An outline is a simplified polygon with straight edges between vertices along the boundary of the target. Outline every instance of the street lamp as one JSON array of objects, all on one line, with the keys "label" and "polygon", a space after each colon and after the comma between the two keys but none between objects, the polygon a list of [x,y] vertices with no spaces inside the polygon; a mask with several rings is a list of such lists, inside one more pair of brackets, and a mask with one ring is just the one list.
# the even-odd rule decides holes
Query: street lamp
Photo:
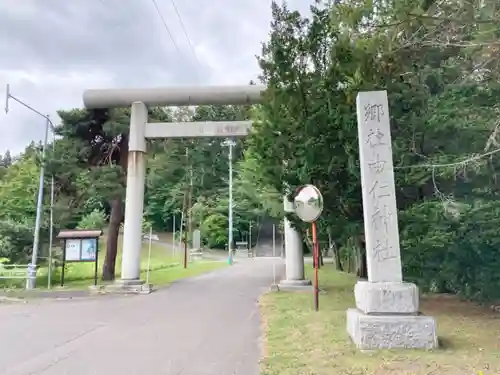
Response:
[{"label": "street lamp", "polygon": [[[42,163],[40,171],[36,213],[34,236],[33,242],[32,259],[28,267],[28,277],[26,283],[26,289],[34,289],[36,285],[36,269],[40,238],[40,231],[42,211],[43,201],[44,176],[45,168],[45,155],[48,138],[49,127],[51,128],[53,135],[53,149],[55,144],[55,140],[54,125],[50,119],[50,117],[38,111],[14,96],[10,92],[10,87],[7,83],[6,90],[5,113],[7,114],[9,110],[9,98],[14,100],[28,109],[42,117],[46,120],[46,124],[43,147],[42,150]],[[51,262],[50,256],[53,238],[53,214],[54,192],[54,177],[52,174],[51,183],[51,193],[50,216],[49,250],[49,262]],[[51,277],[50,273],[51,264],[49,264],[49,281]]]},{"label": "street lamp", "polygon": [[232,164],[233,154],[233,147],[237,144],[231,139],[227,139],[226,141],[222,142],[222,146],[229,146],[229,153],[228,157],[229,161],[229,197],[228,220],[228,264],[232,266],[233,260],[233,248],[232,250],[233,244],[233,203],[232,190],[233,180],[232,182],[233,176]]}]

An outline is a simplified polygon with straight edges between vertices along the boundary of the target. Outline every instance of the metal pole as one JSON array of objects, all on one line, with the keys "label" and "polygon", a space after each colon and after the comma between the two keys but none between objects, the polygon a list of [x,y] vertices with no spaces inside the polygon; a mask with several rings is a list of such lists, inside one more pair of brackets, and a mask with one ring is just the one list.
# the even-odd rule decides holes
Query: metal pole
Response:
[{"label": "metal pole", "polygon": [[[183,265],[185,269],[187,268],[188,260],[188,232],[189,228],[188,223],[186,223],[186,227],[184,229],[185,238],[184,245],[184,254]],[[182,222],[181,227],[183,223],[184,225],[185,220],[188,220],[188,200],[189,188],[188,186],[188,191],[185,191],[183,201],[183,207]],[[186,164],[186,169],[189,159],[189,152],[187,146],[185,150]]]},{"label": "metal pole", "polygon": [[176,246],[177,246],[177,250],[181,251],[182,249],[182,235],[183,217],[183,212],[181,212],[180,222],[179,227],[179,240]]},{"label": "metal pole", "polygon": [[276,285],[276,259],[275,261],[276,253],[276,226],[277,225],[273,224],[273,243],[272,247],[273,251],[273,285]]},{"label": "metal pole", "polygon": [[[48,264],[48,289],[51,289],[52,269],[52,257],[53,235],[53,228],[54,198],[54,189],[55,187],[54,176],[52,173],[51,180],[50,205],[50,210],[49,241]],[[55,135],[53,131],[52,146],[52,150],[54,154],[55,148]]]},{"label": "metal pole", "polygon": [[314,274],[314,305],[315,311],[319,311],[319,288],[318,271],[318,267],[319,257],[318,250],[319,250],[317,242],[317,231],[316,222],[312,222],[312,229],[313,251]]},{"label": "metal pole", "polygon": [[[187,268],[188,260],[188,241],[187,234],[188,234],[186,230],[184,230],[184,232],[186,236],[186,238],[184,242],[184,254],[183,265],[185,269]],[[186,207],[185,210],[187,207],[186,205]]]},{"label": "metal pole", "polygon": [[151,257],[152,239],[152,226],[150,226],[149,233],[149,240],[148,257],[148,261],[146,279],[146,284],[149,285],[149,281],[151,262]]},{"label": "metal pole", "polygon": [[188,248],[192,249],[193,247],[193,239],[192,234],[193,236],[192,225],[192,200],[193,180],[193,166],[191,162],[190,169],[190,183],[189,187],[188,206],[188,237],[190,241],[190,247]]},{"label": "metal pole", "polygon": [[233,170],[232,166],[233,154],[233,150],[234,142],[230,139],[228,143],[229,149],[229,208],[228,219],[229,223],[228,234],[228,262],[231,266],[233,262],[233,249],[232,251],[233,243],[233,198],[232,194],[233,182]]},{"label": "metal pole", "polygon": [[43,203],[44,178],[45,164],[45,157],[50,121],[51,120],[47,119],[43,146],[42,151],[42,163],[40,171],[39,181],[39,185],[37,203],[35,225],[33,245],[31,262],[28,269],[28,278],[26,282],[26,289],[30,290],[36,288],[36,270],[40,239],[40,232]]},{"label": "metal pole", "polygon": [[249,250],[252,251],[252,221],[250,221],[249,224]]},{"label": "metal pole", "polygon": [[5,107],[5,113],[7,114],[9,110],[9,100],[11,96],[10,93],[10,86],[8,83],[6,86]]},{"label": "metal pole", "polygon": [[176,253],[176,225],[175,227],[176,220],[176,216],[174,212],[173,217],[173,223],[172,227],[173,231],[173,238],[172,242],[173,248],[173,253],[175,259]]}]

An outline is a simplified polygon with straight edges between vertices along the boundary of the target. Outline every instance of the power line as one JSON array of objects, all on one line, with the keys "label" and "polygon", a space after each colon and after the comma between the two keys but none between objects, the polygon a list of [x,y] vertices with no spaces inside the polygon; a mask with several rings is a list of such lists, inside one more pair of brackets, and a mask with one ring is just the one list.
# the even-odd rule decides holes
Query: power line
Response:
[{"label": "power line", "polygon": [[192,44],[191,40],[188,34],[181,16],[178,10],[175,0],[171,0],[171,2],[173,6],[182,28],[185,36],[187,40],[191,51],[199,67],[201,66],[200,62]]},{"label": "power line", "polygon": [[160,10],[156,1],[157,0],[152,0],[152,1],[161,20],[165,29],[169,35],[177,51],[181,54],[182,54],[180,49],[175,40],[172,33],[165,20]]}]

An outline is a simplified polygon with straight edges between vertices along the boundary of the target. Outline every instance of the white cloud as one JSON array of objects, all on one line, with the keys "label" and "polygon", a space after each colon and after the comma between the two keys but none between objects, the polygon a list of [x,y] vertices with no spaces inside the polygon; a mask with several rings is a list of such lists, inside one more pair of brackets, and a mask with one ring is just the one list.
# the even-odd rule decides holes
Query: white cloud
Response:
[{"label": "white cloud", "polygon": [[[147,0],[15,0],[0,0],[0,101],[4,98],[3,89],[9,82],[12,94],[42,112],[56,117],[56,110],[82,106],[82,92],[89,88],[135,87],[205,84],[245,84],[258,75],[259,71],[255,56],[260,53],[261,43],[268,37],[270,16],[270,0],[188,0],[176,3],[199,61],[194,58],[170,0],[156,0],[181,52],[177,51],[151,1]],[[21,152],[29,142],[43,138],[43,119],[11,101],[9,115],[0,114],[0,154],[9,149],[15,153]],[[308,7],[307,1],[295,0],[304,9]]]},{"label": "white cloud", "polygon": [[[35,68],[31,70],[0,71],[0,82],[5,88],[7,81],[11,86],[10,90],[12,95],[44,114],[48,114],[54,121],[58,121],[56,110],[81,106],[82,100],[82,91],[89,87],[103,88],[113,86],[113,73],[101,70],[83,71],[48,72]],[[15,153],[21,152],[29,142],[41,140],[44,135],[44,129],[45,120],[12,99],[9,102],[9,114],[0,114],[0,153],[8,149]],[[3,99],[6,94],[0,90],[0,94]]]}]

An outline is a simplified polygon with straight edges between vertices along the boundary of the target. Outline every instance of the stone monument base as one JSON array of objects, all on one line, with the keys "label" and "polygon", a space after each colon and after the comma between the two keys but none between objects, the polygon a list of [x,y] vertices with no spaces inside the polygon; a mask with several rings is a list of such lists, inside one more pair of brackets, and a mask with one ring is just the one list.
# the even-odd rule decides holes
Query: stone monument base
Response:
[{"label": "stone monument base", "polygon": [[279,290],[286,291],[303,291],[310,292],[314,291],[314,288],[310,280],[303,279],[305,280],[282,280],[278,285]]},{"label": "stone monument base", "polygon": [[422,315],[399,315],[395,314],[375,315],[368,315],[355,308],[347,309],[347,331],[358,349],[366,350],[375,349],[394,349],[401,348],[424,349],[438,348],[437,332],[435,319],[431,317]]},{"label": "stone monument base", "polygon": [[356,306],[359,310],[366,314],[392,314],[390,313],[417,315],[419,314],[419,291],[417,286],[413,283],[401,282],[376,282],[358,281],[355,286],[354,291]]},{"label": "stone monument base", "polygon": [[91,286],[90,289],[91,293],[102,294],[102,293],[119,294],[149,294],[153,291],[152,284],[147,284],[142,280],[118,280],[111,284],[105,285]]},{"label": "stone monument base", "polygon": [[191,261],[195,261],[202,260],[203,258],[203,253],[201,249],[190,249],[190,253],[189,256]]}]

